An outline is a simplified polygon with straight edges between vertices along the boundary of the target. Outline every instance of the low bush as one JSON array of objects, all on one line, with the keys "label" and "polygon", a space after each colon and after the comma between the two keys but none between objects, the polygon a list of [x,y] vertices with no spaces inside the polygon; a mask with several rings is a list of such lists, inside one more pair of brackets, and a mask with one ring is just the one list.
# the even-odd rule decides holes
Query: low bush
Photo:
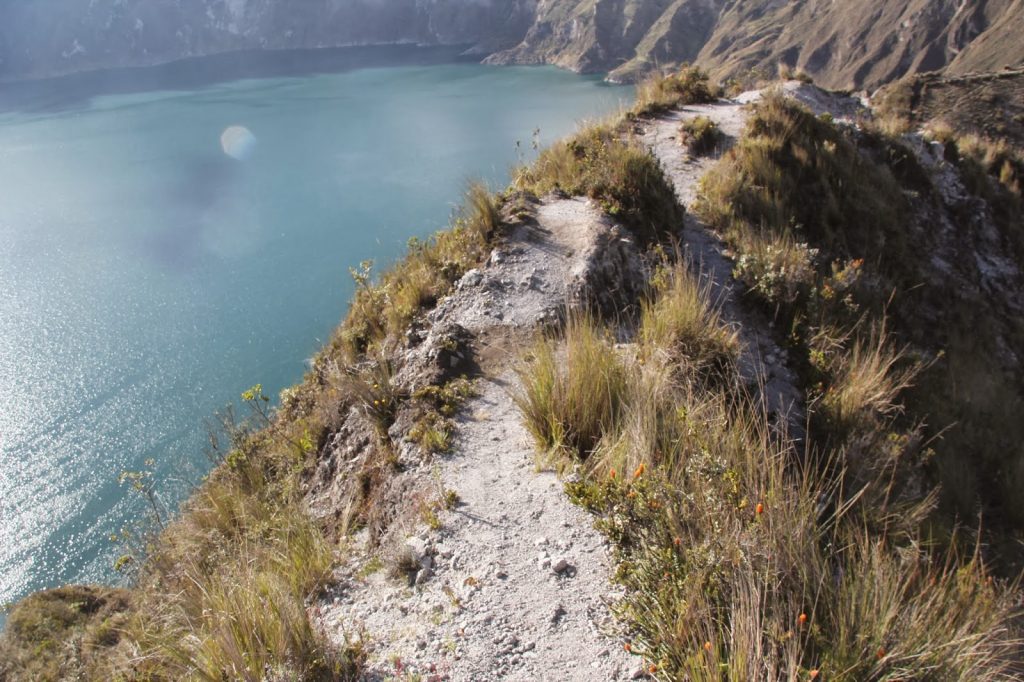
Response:
[{"label": "low bush", "polygon": [[720,149],[725,137],[716,123],[710,118],[703,116],[698,116],[682,122],[679,132],[679,140],[687,149],[690,154],[696,156],[703,156],[711,154]]},{"label": "low bush", "polygon": [[673,188],[655,159],[635,141],[623,138],[622,134],[609,125],[591,125],[582,129],[573,137],[544,150],[532,166],[518,170],[515,185],[519,189],[529,191],[539,196],[555,191],[577,196],[587,196],[598,202],[606,213],[620,221],[643,240],[653,242],[678,229],[682,224],[683,210],[677,202]]},{"label": "low bush", "polygon": [[686,65],[675,72],[667,74],[656,74],[637,85],[636,102],[630,113],[634,116],[654,115],[684,105],[712,103],[721,97],[721,88],[711,83],[707,73],[696,67]]}]

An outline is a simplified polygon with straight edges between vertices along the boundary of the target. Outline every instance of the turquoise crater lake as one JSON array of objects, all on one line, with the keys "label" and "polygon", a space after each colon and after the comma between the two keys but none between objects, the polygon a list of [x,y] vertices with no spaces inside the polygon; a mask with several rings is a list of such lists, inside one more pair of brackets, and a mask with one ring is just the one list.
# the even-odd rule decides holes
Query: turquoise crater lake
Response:
[{"label": "turquoise crater lake", "polygon": [[117,483],[118,474],[154,459],[162,501],[173,509],[206,471],[204,420],[259,381],[271,395],[300,379],[306,363],[342,317],[353,288],[347,269],[368,258],[384,265],[401,255],[408,239],[444,227],[468,179],[479,178],[501,187],[512,164],[529,155],[534,129],[545,143],[571,132],[578,120],[615,110],[631,91],[551,68],[490,67],[456,61],[453,52],[400,49],[286,55],[288,60],[236,58],[0,87],[0,603],[11,602],[30,591],[73,581],[116,582],[111,565],[119,550],[108,537],[145,512]]}]

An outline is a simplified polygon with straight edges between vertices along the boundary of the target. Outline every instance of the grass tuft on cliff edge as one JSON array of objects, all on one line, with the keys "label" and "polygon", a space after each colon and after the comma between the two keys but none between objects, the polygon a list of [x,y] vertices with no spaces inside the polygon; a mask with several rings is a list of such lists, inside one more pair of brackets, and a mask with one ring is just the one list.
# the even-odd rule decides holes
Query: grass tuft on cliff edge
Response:
[{"label": "grass tuft on cliff edge", "polygon": [[[720,351],[730,334],[697,283],[680,265],[671,271],[678,284],[658,290],[644,313],[643,329],[679,328],[679,334],[639,334],[633,348],[616,344],[609,330],[588,316],[572,318],[562,334],[539,339],[518,370],[524,386],[516,400],[539,449],[584,473],[566,486],[569,495],[598,516],[598,526],[613,542],[617,560],[616,579],[628,589],[616,610],[629,628],[625,647],[656,680],[912,680],[1013,679],[1019,644],[1015,629],[1017,584],[993,580],[978,554],[961,556],[931,550],[917,528],[934,499],[902,495],[895,474],[910,444],[902,440],[874,453],[872,464],[851,473],[848,449],[857,444],[869,451],[892,440],[899,391],[908,377],[895,371],[883,337],[873,349],[847,356],[842,389],[832,410],[844,420],[845,437],[836,442],[825,466],[807,466],[797,445],[771,423],[760,404],[735,389],[739,382],[708,383],[701,358]],[[679,324],[678,304],[662,302],[683,295],[703,325]]]}]

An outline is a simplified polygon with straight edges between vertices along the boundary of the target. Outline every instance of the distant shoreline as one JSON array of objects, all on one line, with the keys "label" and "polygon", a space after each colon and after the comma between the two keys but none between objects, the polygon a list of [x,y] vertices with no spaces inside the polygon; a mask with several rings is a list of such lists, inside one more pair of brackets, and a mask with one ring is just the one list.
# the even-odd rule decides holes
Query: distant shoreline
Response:
[{"label": "distant shoreline", "polygon": [[[0,111],[43,111],[73,108],[85,98],[100,95],[137,93],[158,90],[194,90],[223,83],[253,78],[298,77],[341,72],[364,68],[405,65],[434,65],[448,63],[480,63],[478,58],[465,55],[470,45],[429,46],[406,42],[321,48],[244,50],[189,57],[149,65],[83,70],[40,78],[9,80],[0,79]],[[39,102],[44,92],[51,101]]]}]

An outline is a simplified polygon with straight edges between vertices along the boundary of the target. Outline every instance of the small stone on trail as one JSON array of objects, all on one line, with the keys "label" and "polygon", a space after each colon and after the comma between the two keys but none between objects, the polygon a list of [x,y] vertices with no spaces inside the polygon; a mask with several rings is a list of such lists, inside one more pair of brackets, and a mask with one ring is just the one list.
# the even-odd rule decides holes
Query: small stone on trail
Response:
[{"label": "small stone on trail", "polygon": [[431,568],[423,568],[417,572],[415,580],[415,585],[421,585],[428,581],[433,575]]},{"label": "small stone on trail", "polygon": [[474,268],[466,272],[463,276],[458,285],[458,289],[462,289],[464,287],[474,287],[480,284],[483,278],[483,274],[479,270]]},{"label": "small stone on trail", "polygon": [[552,570],[556,573],[560,574],[566,571],[570,566],[569,562],[564,557],[560,557],[555,560],[551,566]]},{"label": "small stone on trail", "polygon": [[429,555],[427,542],[420,538],[414,536],[409,538],[404,542],[409,551],[413,560],[418,563],[422,563],[423,559]]}]

